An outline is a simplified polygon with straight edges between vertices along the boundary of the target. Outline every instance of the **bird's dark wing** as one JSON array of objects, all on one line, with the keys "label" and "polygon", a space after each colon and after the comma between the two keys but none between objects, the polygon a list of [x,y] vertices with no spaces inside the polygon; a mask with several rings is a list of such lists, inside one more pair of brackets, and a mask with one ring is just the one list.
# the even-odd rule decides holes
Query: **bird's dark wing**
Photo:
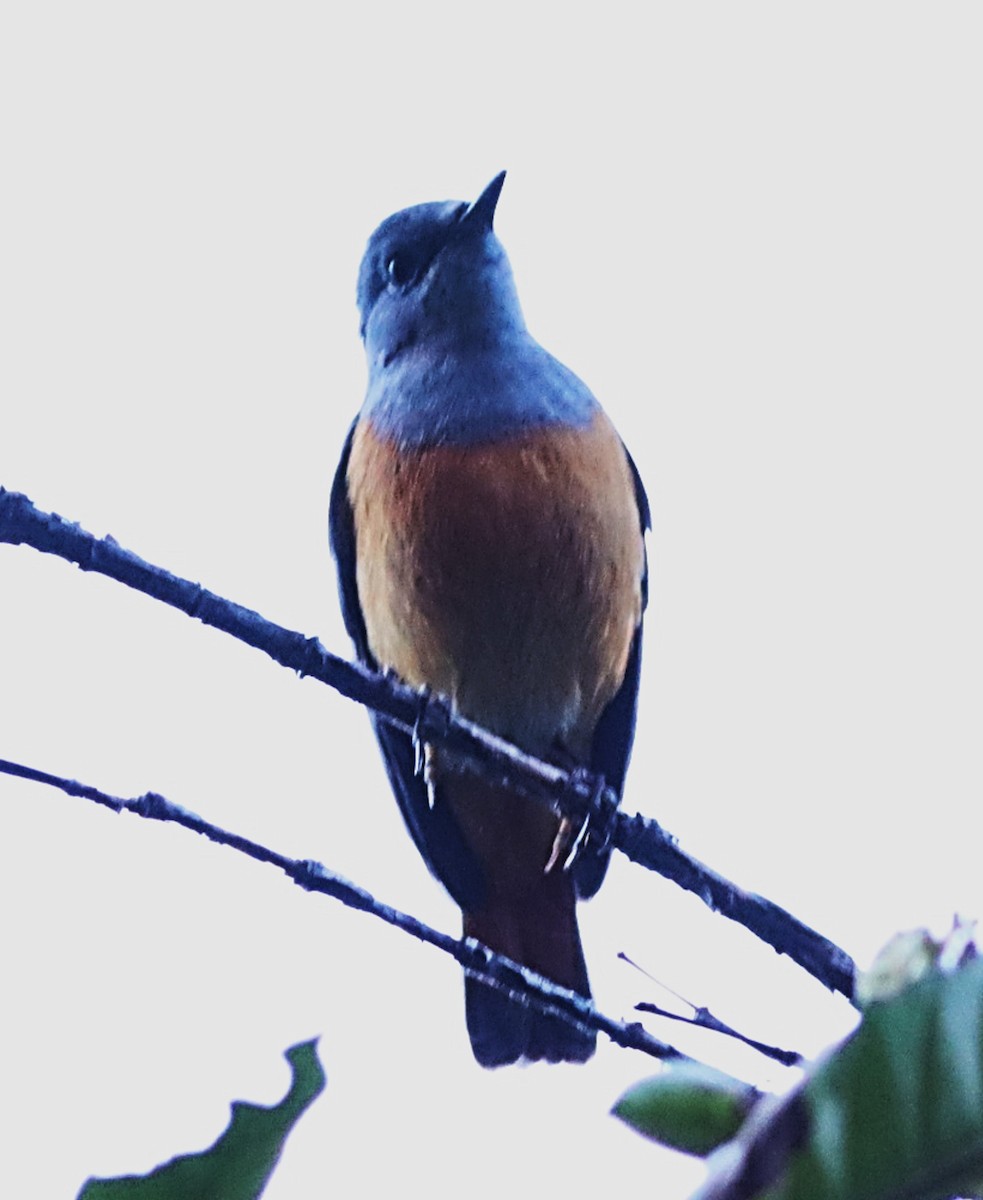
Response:
[{"label": "bird's dark wing", "polygon": [[[593,771],[603,775],[608,785],[621,797],[634,738],[642,649],[642,625],[641,621],[633,638],[622,685],[603,712],[597,726],[592,744],[590,766]],[[596,849],[588,838],[573,867],[578,894],[585,899],[595,894],[604,878],[610,856],[610,848]],[[642,535],[652,526],[648,500],[636,466],[626,450],[626,455],[633,479]],[[648,597],[647,564],[643,567],[642,590],[642,609],[646,608]]]},{"label": "bird's dark wing", "polygon": [[357,590],[355,531],[352,511],[348,500],[347,473],[356,421],[351,426],[346,437],[340,461],[332,483],[329,506],[329,535],[330,547],[336,564],[340,601],[345,627],[353,643],[359,660],[375,669],[376,665],[369,649],[366,628]]},{"label": "bird's dark wing", "polygon": [[[426,782],[416,768],[416,753],[410,736],[373,715],[372,720],[390,783],[413,841],[430,869],[462,908],[470,910],[480,907],[484,890],[482,872],[444,804],[431,808]],[[376,671],[378,667],[369,647],[365,622],[359,598],[356,573],[356,539],[353,515],[348,496],[347,472],[355,423],[349,431],[331,489],[329,516],[330,545],[336,564],[343,620],[360,661]]]}]

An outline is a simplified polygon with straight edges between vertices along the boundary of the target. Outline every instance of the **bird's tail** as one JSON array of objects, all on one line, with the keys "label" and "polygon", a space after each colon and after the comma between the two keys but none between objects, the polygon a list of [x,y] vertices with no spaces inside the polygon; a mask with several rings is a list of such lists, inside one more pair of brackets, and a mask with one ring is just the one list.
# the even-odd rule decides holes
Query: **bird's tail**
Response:
[{"label": "bird's tail", "polygon": [[[493,896],[480,912],[464,913],[464,933],[555,982],[590,999],[590,990],[577,922],[574,883],[570,874],[555,870],[543,875],[535,887],[523,896]],[[465,981],[467,1026],[474,1054],[481,1066],[492,1067],[513,1063],[520,1059],[584,1062],[595,1052],[596,1035],[512,1001],[505,994],[467,976]]]}]

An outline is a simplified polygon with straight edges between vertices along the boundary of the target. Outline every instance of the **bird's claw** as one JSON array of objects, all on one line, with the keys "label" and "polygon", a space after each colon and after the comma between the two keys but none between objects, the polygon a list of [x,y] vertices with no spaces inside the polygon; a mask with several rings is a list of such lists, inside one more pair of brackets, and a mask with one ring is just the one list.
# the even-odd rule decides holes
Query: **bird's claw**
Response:
[{"label": "bird's claw", "polygon": [[544,874],[550,874],[559,864],[563,872],[568,871],[575,861],[587,835],[591,814],[587,814],[578,827],[570,817],[564,815],[560,820],[548,860],[544,869]]},{"label": "bird's claw", "polygon": [[452,709],[445,698],[424,685],[418,691],[418,706],[413,726],[410,734],[414,753],[414,775],[424,780],[431,810],[434,804],[434,783],[436,752],[436,745],[425,737],[427,730],[439,740],[449,728]]}]

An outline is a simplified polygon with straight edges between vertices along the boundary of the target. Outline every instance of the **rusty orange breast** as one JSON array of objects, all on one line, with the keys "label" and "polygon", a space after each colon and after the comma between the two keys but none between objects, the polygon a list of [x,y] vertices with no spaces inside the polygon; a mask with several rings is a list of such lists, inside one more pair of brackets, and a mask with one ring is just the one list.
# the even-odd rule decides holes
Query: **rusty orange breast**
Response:
[{"label": "rusty orange breast", "polygon": [[358,589],[371,651],[381,666],[392,668],[412,686],[428,686],[451,697],[461,713],[546,758],[559,747],[585,761],[596,720],[621,683],[631,641],[641,617],[644,552],[635,491],[624,449],[606,416],[600,412],[584,429],[553,426],[500,442],[407,449],[381,437],[364,420],[355,431],[348,471],[348,487],[355,523]]}]

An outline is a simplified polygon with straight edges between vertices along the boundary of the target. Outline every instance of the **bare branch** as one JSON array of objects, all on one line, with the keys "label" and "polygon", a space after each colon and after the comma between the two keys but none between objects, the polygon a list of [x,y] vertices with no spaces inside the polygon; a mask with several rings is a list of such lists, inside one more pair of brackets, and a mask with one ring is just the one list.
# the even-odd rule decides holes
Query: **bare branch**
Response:
[{"label": "bare branch", "polygon": [[846,952],[769,900],[741,889],[679,849],[676,840],[654,820],[617,811],[617,798],[602,778],[581,769],[569,773],[533,757],[452,712],[441,698],[413,691],[391,676],[376,674],[327,652],[318,640],[275,625],[256,613],[149,563],[119,546],[112,537],[99,539],[61,517],[38,510],[27,497],[0,487],[0,542],[29,545],[105,575],[164,602],[267,653],[279,664],[317,679],[425,741],[447,746],[475,764],[483,775],[576,818],[590,817],[593,829],[633,861],[655,871],[697,895],[708,907],[743,925],[780,953],[786,954],[827,987],[853,998],[855,964]]}]

